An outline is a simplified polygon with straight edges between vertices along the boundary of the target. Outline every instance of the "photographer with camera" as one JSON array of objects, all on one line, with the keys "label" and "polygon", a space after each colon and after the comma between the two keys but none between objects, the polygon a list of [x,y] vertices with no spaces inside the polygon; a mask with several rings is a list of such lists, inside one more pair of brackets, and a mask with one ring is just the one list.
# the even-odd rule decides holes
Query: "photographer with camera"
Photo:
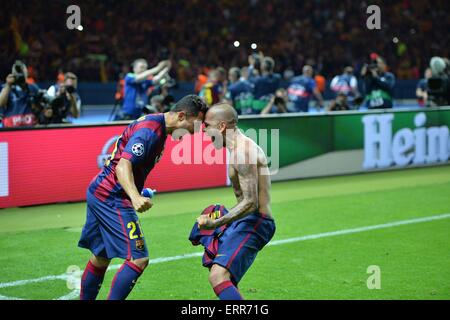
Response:
[{"label": "photographer with camera", "polygon": [[427,68],[424,73],[424,78],[419,81],[416,87],[416,96],[419,106],[423,107],[427,105],[428,103],[428,92],[427,85],[428,81],[432,76],[432,70],[429,68]]},{"label": "photographer with camera", "polygon": [[42,105],[42,111],[39,117],[39,124],[71,123],[72,118],[78,118],[81,110],[81,100],[77,92],[77,77],[74,73],[68,72],[64,74],[64,79],[62,84],[56,84],[51,86],[47,91],[45,97],[48,101]]},{"label": "photographer with camera", "polygon": [[327,110],[330,111],[346,111],[350,110],[350,107],[348,101],[348,96],[343,92],[339,92],[336,97],[334,101],[328,106]]},{"label": "photographer with camera", "polygon": [[395,76],[391,73],[387,71],[387,66],[385,60],[376,54],[371,54],[371,63],[363,66],[361,70],[361,75],[364,79],[364,83],[366,106],[369,109],[378,109],[393,108],[393,95],[395,84]]},{"label": "photographer with camera", "polygon": [[330,89],[336,94],[336,98],[342,94],[348,99],[346,99],[349,105],[352,105],[353,101],[358,99],[360,95],[358,89],[358,81],[354,75],[354,71],[352,66],[348,66],[344,68],[344,72],[340,75],[336,75],[332,80],[330,84]]},{"label": "photographer with camera", "polygon": [[171,62],[167,60],[162,61],[155,67],[147,70],[148,66],[146,59],[138,59],[133,62],[133,73],[128,73],[125,77],[125,82],[124,99],[121,112],[120,114],[116,116],[114,120],[133,120],[139,118],[143,112],[143,108],[146,106],[148,99],[147,90],[152,86],[159,83],[163,79],[167,79],[168,73],[171,67]]},{"label": "photographer with camera", "polygon": [[276,93],[271,98],[269,102],[265,108],[261,111],[261,114],[265,114],[288,113],[288,108],[289,100],[287,91],[283,88],[279,88],[281,89],[277,89]]},{"label": "photographer with camera", "polygon": [[[175,97],[172,95],[171,90],[178,87],[177,81],[168,74],[164,78],[160,80],[159,85],[155,86],[148,97],[148,101],[147,108],[149,105],[153,105],[152,99],[156,96],[161,96],[163,99],[162,103],[165,109],[170,110],[175,103]],[[145,109],[144,112],[145,114]]]},{"label": "photographer with camera", "polygon": [[2,87],[0,94],[0,109],[2,109],[3,119],[3,127],[15,127],[32,126],[36,124],[36,117],[34,113],[36,107],[35,98],[38,93],[39,89],[35,84],[27,84],[26,79],[28,74],[26,65],[20,61],[16,61],[12,68],[12,73],[6,77],[6,82]]},{"label": "photographer with camera", "polygon": [[164,97],[161,95],[153,95],[150,100],[150,104],[146,105],[143,110],[143,114],[148,115],[146,114],[164,113],[170,111],[170,110],[169,106],[164,103]]},{"label": "photographer with camera", "polygon": [[444,106],[450,104],[450,60],[446,58],[442,57],[434,56],[430,61],[431,77],[427,81],[426,85],[427,101],[427,106]]}]

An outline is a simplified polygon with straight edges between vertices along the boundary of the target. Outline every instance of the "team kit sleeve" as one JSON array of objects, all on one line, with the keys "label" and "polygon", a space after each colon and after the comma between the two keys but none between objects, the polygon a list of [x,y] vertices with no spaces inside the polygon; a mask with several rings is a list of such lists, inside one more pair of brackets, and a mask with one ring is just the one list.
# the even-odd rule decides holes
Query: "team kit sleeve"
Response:
[{"label": "team kit sleeve", "polygon": [[147,89],[152,86],[153,86],[153,80],[151,79],[146,79],[140,82],[136,82],[136,75],[133,73],[128,73],[125,77],[125,84],[128,85],[138,85],[136,84],[143,83]]},{"label": "team kit sleeve", "polygon": [[330,84],[330,88],[334,91],[336,92],[339,91],[339,88],[337,87],[339,78],[337,77],[339,76],[335,76],[332,80]]},{"label": "team kit sleeve", "polygon": [[158,135],[153,131],[149,129],[144,128],[137,131],[131,138],[126,145],[122,153],[122,157],[130,161],[133,165],[137,165],[143,163],[151,154],[152,150],[158,139]]},{"label": "team kit sleeve", "polygon": [[49,95],[51,97],[55,97],[56,95],[56,89],[55,85],[53,85],[49,87],[47,91],[47,95]]},{"label": "team kit sleeve", "polygon": [[135,85],[137,83],[135,79],[136,79],[136,77],[134,73],[128,73],[125,77],[125,84],[128,85]]},{"label": "team kit sleeve", "polygon": [[317,84],[315,80],[313,79],[311,79],[309,85],[311,93],[315,89],[317,88]]},{"label": "team kit sleeve", "polygon": [[423,85],[422,80],[419,80],[419,81],[416,86],[416,89],[422,89],[423,91]]},{"label": "team kit sleeve", "polygon": [[387,73],[383,76],[385,77],[373,78],[373,80],[381,89],[386,91],[391,90],[394,88],[396,80],[395,81],[395,76],[391,73]]},{"label": "team kit sleeve", "polygon": [[353,90],[354,88],[354,90],[358,88],[358,81],[356,77],[354,76],[352,76],[350,81],[350,85]]}]

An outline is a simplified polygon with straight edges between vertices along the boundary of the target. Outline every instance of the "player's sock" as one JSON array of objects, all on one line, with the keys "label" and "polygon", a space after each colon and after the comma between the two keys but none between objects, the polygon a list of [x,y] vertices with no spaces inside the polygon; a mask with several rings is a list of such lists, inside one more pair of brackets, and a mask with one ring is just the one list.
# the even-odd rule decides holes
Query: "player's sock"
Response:
[{"label": "player's sock", "polygon": [[97,296],[103,281],[105,272],[107,268],[100,268],[96,266],[89,261],[83,273],[81,281],[80,300],[95,300]]},{"label": "player's sock", "polygon": [[133,288],[137,280],[143,271],[136,265],[129,261],[125,261],[124,263],[116,274],[113,280],[111,289],[108,296],[108,300],[125,300]]},{"label": "player's sock", "polygon": [[220,300],[243,300],[243,298],[240,293],[236,286],[235,287],[231,281],[224,281],[213,288],[214,292],[218,296]]}]

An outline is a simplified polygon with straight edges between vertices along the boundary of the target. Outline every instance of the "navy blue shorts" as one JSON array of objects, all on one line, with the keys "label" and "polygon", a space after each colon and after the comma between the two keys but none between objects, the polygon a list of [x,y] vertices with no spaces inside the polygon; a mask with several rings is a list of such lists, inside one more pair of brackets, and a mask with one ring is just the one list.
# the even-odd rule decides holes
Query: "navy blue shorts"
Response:
[{"label": "navy blue shorts", "polygon": [[148,252],[147,247],[138,218],[134,208],[125,205],[121,199],[102,201],[97,198],[88,190],[87,195],[87,212],[86,221],[78,245],[80,247],[88,249],[96,256],[104,257],[108,259],[117,258],[128,259],[126,260],[148,257]]},{"label": "navy blue shorts", "polygon": [[248,215],[241,219],[233,222],[218,239],[218,251],[212,263],[220,265],[228,270],[232,277],[232,281],[236,284],[238,283],[254,261],[258,252],[270,241],[274,234],[276,229],[274,220],[258,213],[254,213]]}]

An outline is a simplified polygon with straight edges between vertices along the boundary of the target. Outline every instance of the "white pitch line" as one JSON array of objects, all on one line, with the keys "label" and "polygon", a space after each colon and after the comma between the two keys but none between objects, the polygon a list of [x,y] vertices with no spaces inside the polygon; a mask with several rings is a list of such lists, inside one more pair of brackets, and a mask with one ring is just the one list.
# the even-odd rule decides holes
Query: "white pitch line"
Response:
[{"label": "white pitch line", "polygon": [[0,295],[0,300],[22,300],[24,299],[13,297],[11,297]]},{"label": "white pitch line", "polygon": [[79,297],[80,295],[80,290],[75,289],[68,294],[53,300],[72,300]]},{"label": "white pitch line", "polygon": [[[279,240],[271,241],[268,246],[278,245],[322,238],[363,232],[394,227],[399,226],[419,223],[450,218],[450,213],[438,215],[399,221],[383,224],[341,230],[310,235]],[[0,289],[3,288],[25,285],[30,283],[34,283],[55,280],[67,280],[67,274],[63,274],[59,275],[52,275],[39,278],[15,281],[12,282],[0,283]],[[162,257],[149,260],[149,264],[154,264],[185,259],[202,256],[204,252],[196,252],[198,253],[193,253],[168,257]],[[107,270],[116,270],[120,268],[121,264],[116,265],[111,265]],[[59,298],[60,299],[69,297],[69,298],[75,295],[76,289],[67,295]],[[0,295],[0,300],[11,299],[19,299]]]},{"label": "white pitch line", "polygon": [[[14,281],[12,282],[0,283],[0,288],[14,287],[28,284],[48,281],[55,280],[67,280],[68,276],[67,274],[63,274],[59,275],[53,275],[32,279]],[[203,252],[198,252],[196,253],[186,254],[169,257],[162,257],[148,260],[150,264],[154,264],[172,261],[186,259],[194,257],[199,257],[203,255]],[[110,265],[106,271],[114,270],[118,270],[121,266],[121,264],[114,265]],[[80,271],[83,272],[83,270]],[[0,297],[1,300],[1,294]]]},{"label": "white pitch line", "polygon": [[48,281],[55,280],[67,280],[67,276],[66,274],[63,274],[59,275],[51,275],[33,279],[21,280],[10,282],[4,283],[0,283],[0,288],[14,287],[28,284],[33,283]]},{"label": "white pitch line", "polygon": [[336,231],[317,234],[309,235],[305,236],[273,241],[266,245],[270,246],[302,241],[328,237],[342,235],[357,233],[374,230],[387,228],[399,226],[403,225],[414,224],[418,223],[425,222],[450,218],[450,214],[442,214],[440,215],[430,216],[428,217],[405,220],[389,223],[377,225],[362,227],[351,229],[340,230]]}]

